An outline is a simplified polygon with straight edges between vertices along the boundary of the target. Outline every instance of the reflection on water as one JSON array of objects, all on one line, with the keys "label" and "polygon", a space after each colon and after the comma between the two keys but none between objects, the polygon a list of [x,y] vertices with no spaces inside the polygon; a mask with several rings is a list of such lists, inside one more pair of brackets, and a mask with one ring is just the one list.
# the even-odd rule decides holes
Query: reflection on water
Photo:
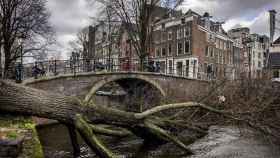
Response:
[{"label": "reflection on water", "polygon": [[[181,158],[179,157],[188,158],[280,158],[280,151],[278,147],[269,143],[266,139],[249,130],[245,129],[241,131],[237,128],[233,127],[224,127],[214,126],[209,129],[209,134],[193,143],[190,147],[196,154],[191,156],[186,156],[181,150],[177,148],[171,143],[166,144],[159,147],[144,145],[142,140],[137,138],[126,138],[120,139],[108,137],[101,137],[107,146],[117,154],[125,158],[135,157],[138,158]],[[39,134],[46,158],[72,158],[72,148],[68,133],[67,128],[62,125],[57,124],[37,129]],[[80,141],[82,154],[80,158],[94,158],[95,154],[92,153],[87,146],[83,144],[81,140]],[[182,140],[188,136],[190,136],[190,133],[185,131],[180,139]]]}]

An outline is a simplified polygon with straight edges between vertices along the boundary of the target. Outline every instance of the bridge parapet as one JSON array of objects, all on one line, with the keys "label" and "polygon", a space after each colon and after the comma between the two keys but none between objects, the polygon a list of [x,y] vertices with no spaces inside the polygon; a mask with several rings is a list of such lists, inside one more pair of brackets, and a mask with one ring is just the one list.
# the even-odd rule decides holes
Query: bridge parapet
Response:
[{"label": "bridge parapet", "polygon": [[[144,70],[140,71],[137,69],[139,61],[137,60],[130,61],[131,64],[122,63],[116,59],[112,59],[112,64],[102,63],[100,59],[90,59],[92,60],[85,59],[81,59],[77,60],[51,60],[43,61],[32,63],[24,64],[22,68],[23,68],[23,73],[16,73],[20,71],[16,70],[14,73],[16,77],[14,78],[19,78],[17,75],[22,74],[21,78],[24,80],[31,78],[42,78],[52,76],[71,75],[77,75],[83,73],[118,73],[139,72],[144,73],[163,74],[167,76],[188,78],[188,73],[186,73],[183,67],[181,72],[175,69],[170,70],[169,67],[167,72],[166,68],[157,68],[152,65],[147,65]],[[196,79],[206,80],[205,74],[199,73],[198,74]]]},{"label": "bridge parapet", "polygon": [[32,87],[56,93],[59,93],[70,96],[78,96],[83,99],[85,98],[90,99],[93,94],[99,89],[103,86],[114,81],[130,79],[128,82],[134,83],[136,80],[140,80],[145,83],[150,85],[159,91],[161,95],[168,99],[190,99],[192,95],[200,91],[204,91],[208,89],[209,82],[204,80],[192,79],[184,77],[179,76],[175,76],[157,73],[145,72],[89,72],[90,73],[67,74],[55,76],[46,77],[38,79],[31,79],[25,80],[23,84]]}]

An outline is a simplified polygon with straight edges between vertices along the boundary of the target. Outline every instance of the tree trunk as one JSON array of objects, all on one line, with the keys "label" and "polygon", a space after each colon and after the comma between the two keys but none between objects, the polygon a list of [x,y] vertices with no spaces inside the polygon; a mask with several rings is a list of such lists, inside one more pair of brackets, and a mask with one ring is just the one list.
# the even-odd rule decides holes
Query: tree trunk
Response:
[{"label": "tree trunk", "polygon": [[[97,106],[90,102],[88,103],[81,101],[76,98],[63,96],[59,94],[47,93],[47,92],[31,88],[0,80],[0,111],[3,112],[13,113],[19,115],[27,115],[41,117],[55,120],[73,127],[70,132],[75,128],[79,131],[80,135],[84,138],[85,142],[101,157],[110,158],[115,157],[113,153],[104,146],[102,142],[97,138],[96,133],[103,133],[104,135],[121,136],[129,135],[130,133],[125,130],[123,134],[91,125],[88,123],[100,123],[125,128],[134,134],[144,139],[169,141],[175,143],[177,146],[186,151],[186,153],[192,153],[181,141],[170,135],[156,124],[163,125],[160,118],[152,116],[157,113],[166,110],[177,108],[202,107],[204,106],[196,103],[174,104],[166,105],[148,110],[141,113],[137,113],[127,112],[100,106]],[[77,148],[77,143],[74,138],[74,147]]]},{"label": "tree trunk", "polygon": [[23,115],[27,115],[40,117],[45,118],[52,119],[68,124],[73,124],[76,114],[80,114],[87,117],[90,121],[100,123],[123,126],[128,125],[135,124],[139,123],[139,120],[135,119],[134,113],[126,112],[102,107],[91,104],[91,106],[87,105],[83,106],[80,100],[76,99],[77,98],[63,96],[59,94],[47,93],[47,92],[15,84],[13,83],[2,81],[0,79],[0,110],[6,112],[10,112]]}]

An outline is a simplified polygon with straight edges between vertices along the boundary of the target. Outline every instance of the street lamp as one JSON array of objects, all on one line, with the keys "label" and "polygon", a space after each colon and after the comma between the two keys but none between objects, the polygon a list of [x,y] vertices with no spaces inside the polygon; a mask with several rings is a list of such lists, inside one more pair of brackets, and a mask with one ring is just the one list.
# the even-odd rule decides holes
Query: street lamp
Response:
[{"label": "street lamp", "polygon": [[16,73],[15,75],[17,84],[18,83],[22,83],[23,77],[23,40],[21,39],[19,39],[20,47],[20,63],[17,64],[15,68],[15,73]]}]

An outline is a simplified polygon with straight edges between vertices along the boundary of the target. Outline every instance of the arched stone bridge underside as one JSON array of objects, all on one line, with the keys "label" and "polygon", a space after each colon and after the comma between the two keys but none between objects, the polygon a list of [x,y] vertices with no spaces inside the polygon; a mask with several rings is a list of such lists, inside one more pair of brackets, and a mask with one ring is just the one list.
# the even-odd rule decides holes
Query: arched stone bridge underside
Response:
[{"label": "arched stone bridge underside", "polygon": [[[207,91],[209,83],[206,81],[185,78],[183,77],[177,77],[161,74],[155,73],[133,72],[118,72],[116,73],[84,73],[73,75],[64,75],[51,77],[47,77],[40,79],[35,80],[33,79],[26,80],[23,84],[28,86],[47,91],[55,93],[63,94],[69,96],[76,96],[82,99],[90,100],[95,96],[96,92],[106,85],[113,83],[120,85],[124,91],[133,93],[136,90],[146,95],[146,97],[156,94],[161,96],[161,99],[170,100],[183,101],[192,99],[202,93]],[[132,99],[131,95],[129,98]],[[154,93],[152,94],[152,90]]]}]

